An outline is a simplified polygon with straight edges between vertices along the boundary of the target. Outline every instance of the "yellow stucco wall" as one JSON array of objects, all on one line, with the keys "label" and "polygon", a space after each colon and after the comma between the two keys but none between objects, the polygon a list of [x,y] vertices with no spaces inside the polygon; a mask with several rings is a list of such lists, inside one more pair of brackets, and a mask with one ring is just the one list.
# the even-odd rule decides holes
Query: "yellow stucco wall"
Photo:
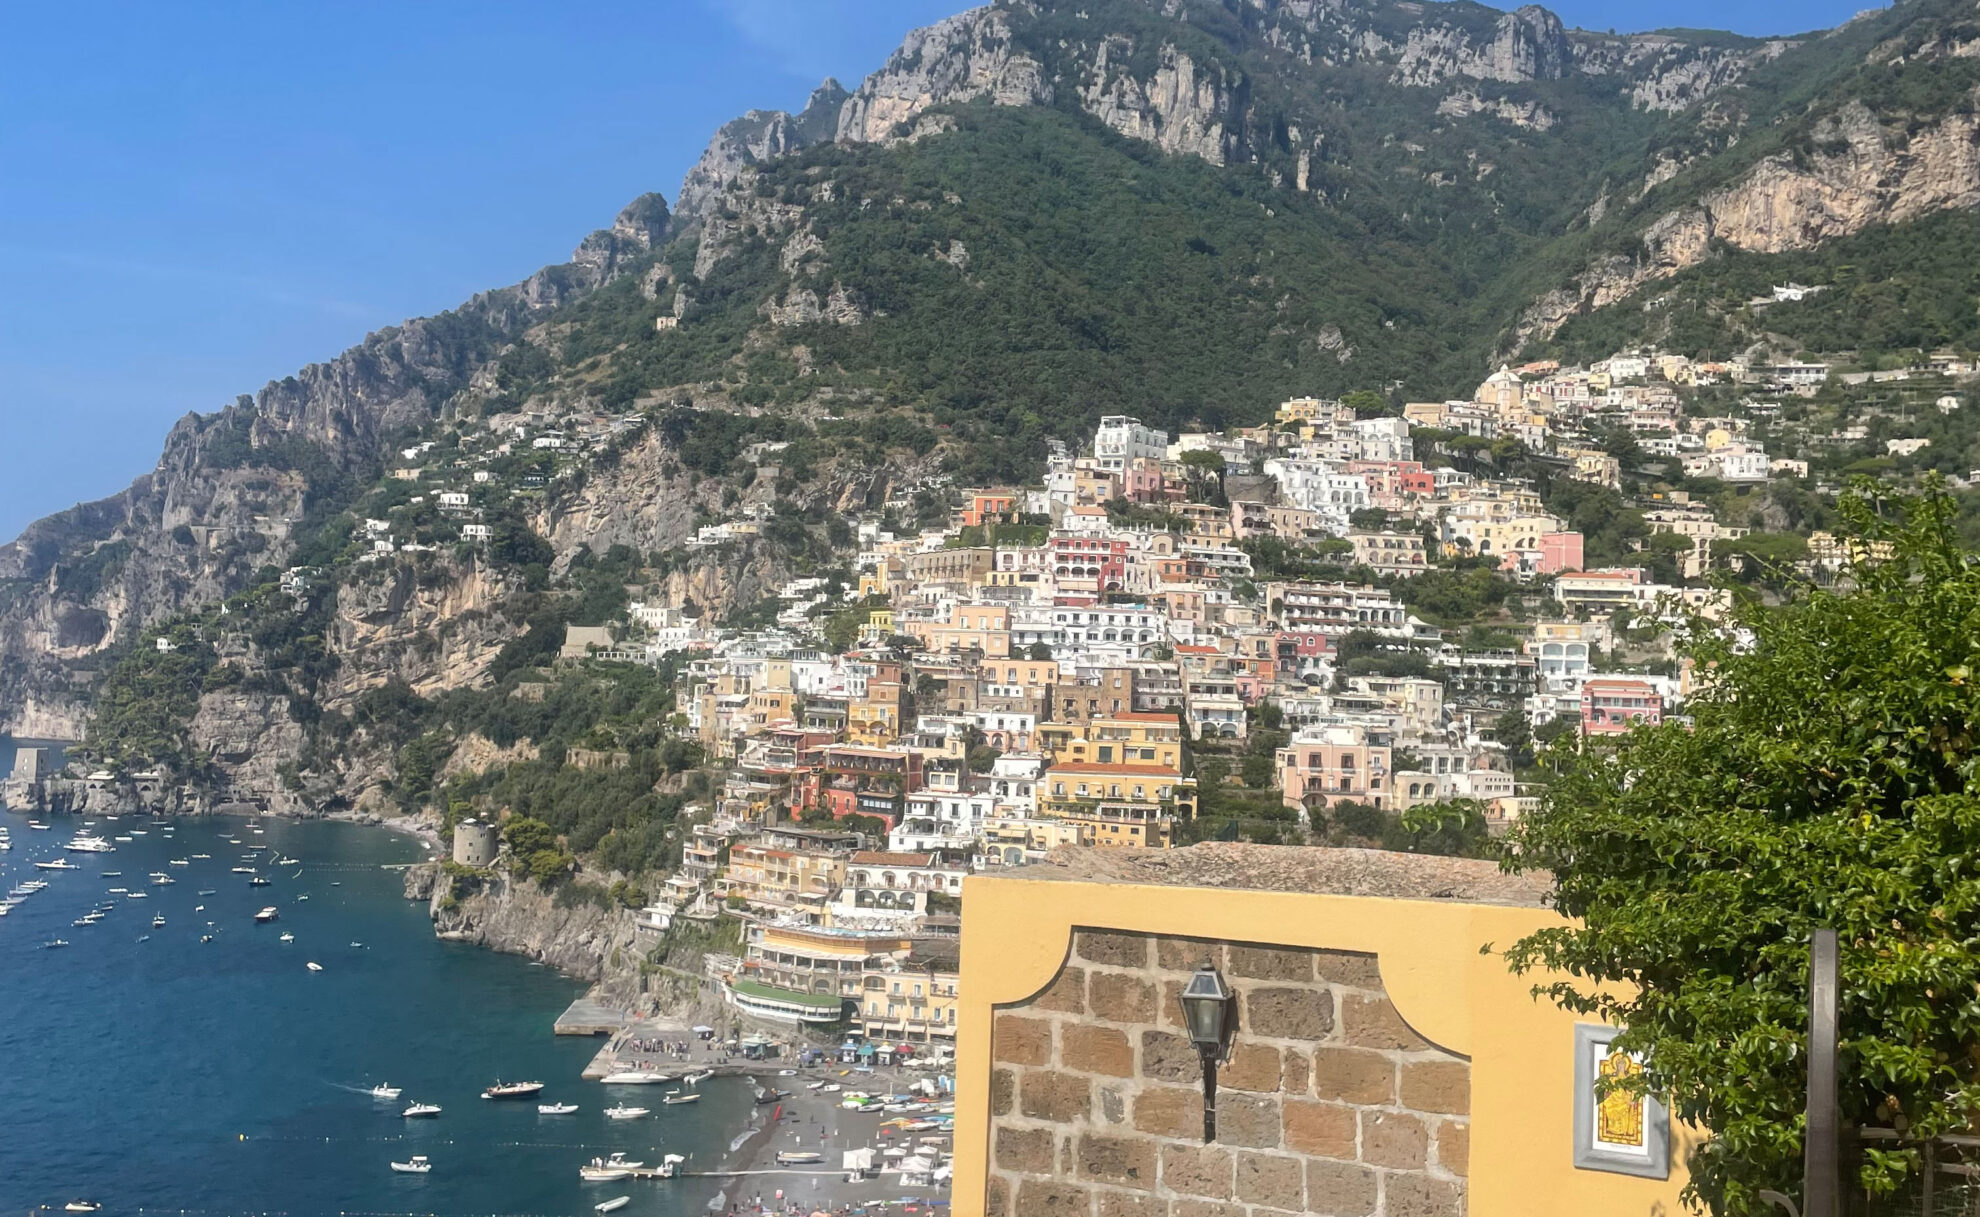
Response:
[{"label": "yellow stucco wall", "polygon": [[991,1028],[995,1006],[1027,999],[1048,984],[1063,963],[1074,927],[1373,953],[1392,1002],[1420,1035],[1472,1060],[1468,1213],[1481,1217],[1670,1217],[1680,1213],[1687,1131],[1674,1127],[1669,1180],[1653,1180],[1573,1168],[1573,1016],[1530,996],[1535,978],[1512,976],[1498,956],[1481,954],[1482,945],[1503,946],[1559,918],[1545,910],[1443,901],[1400,900],[1313,894],[973,876],[965,880],[957,1078],[954,1213],[982,1213],[988,1161]]}]

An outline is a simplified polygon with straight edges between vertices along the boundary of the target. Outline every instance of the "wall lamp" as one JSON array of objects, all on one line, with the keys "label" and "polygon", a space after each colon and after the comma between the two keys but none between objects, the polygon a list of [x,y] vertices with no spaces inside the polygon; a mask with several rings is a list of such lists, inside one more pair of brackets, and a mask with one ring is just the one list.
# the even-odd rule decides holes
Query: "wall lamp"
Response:
[{"label": "wall lamp", "polygon": [[1229,1040],[1236,1024],[1236,1008],[1233,991],[1215,967],[1206,961],[1192,976],[1180,996],[1185,1025],[1190,1039],[1197,1049],[1201,1060],[1204,1092],[1203,1103],[1205,1143],[1215,1142],[1216,1066],[1227,1058]]}]

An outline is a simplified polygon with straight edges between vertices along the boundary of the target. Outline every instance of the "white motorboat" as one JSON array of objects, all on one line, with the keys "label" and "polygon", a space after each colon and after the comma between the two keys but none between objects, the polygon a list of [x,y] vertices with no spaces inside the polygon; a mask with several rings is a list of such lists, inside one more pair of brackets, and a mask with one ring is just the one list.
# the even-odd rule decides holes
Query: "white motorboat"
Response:
[{"label": "white motorboat", "polygon": [[279,910],[274,906],[265,906],[253,915],[256,923],[263,924],[275,921],[279,918]]},{"label": "white motorboat", "polygon": [[53,871],[68,871],[82,869],[65,859],[58,859],[48,861],[40,861],[33,863],[37,869]]},{"label": "white motorboat", "polygon": [[595,1211],[602,1214],[612,1212],[624,1207],[630,1203],[630,1196],[622,1195],[594,1205]]},{"label": "white motorboat", "polygon": [[166,924],[166,918],[161,914],[154,916],[151,924],[153,929],[163,928]]},{"label": "white motorboat", "polygon": [[196,853],[192,856],[192,860],[210,860],[212,855],[204,853]]},{"label": "white motorboat", "polygon": [[251,875],[255,873],[254,867],[241,866],[236,866],[231,868],[231,873]]},{"label": "white motorboat", "polygon": [[72,852],[101,853],[114,852],[114,844],[100,837],[89,833],[80,833],[69,841],[64,848]]},{"label": "white motorboat", "polygon": [[437,1105],[414,1102],[402,1112],[402,1116],[406,1118],[434,1117],[442,1113],[442,1108]]},{"label": "white motorboat", "polygon": [[190,865],[190,859],[173,859],[168,861],[169,866],[185,867]]},{"label": "white motorboat", "polygon": [[27,826],[31,829],[36,830],[46,831],[50,829],[50,825],[36,821],[30,820]]},{"label": "white motorboat", "polygon": [[402,1092],[402,1088],[390,1086],[386,1083],[381,1083],[371,1089],[369,1093],[375,1098],[386,1100],[398,1098]]},{"label": "white motorboat", "polygon": [[74,1200],[64,1205],[64,1211],[74,1213],[89,1213],[99,1211],[102,1207],[102,1203],[80,1200]]},{"label": "white motorboat", "polygon": [[540,1115],[560,1115],[571,1114],[579,1110],[578,1105],[569,1103],[552,1103],[550,1104],[539,1104],[537,1109]]},{"label": "white motorboat", "polygon": [[65,948],[70,944],[66,941],[58,938],[49,941],[42,944],[42,949],[54,949]]},{"label": "white motorboat", "polygon": [[294,937],[292,933],[284,932],[280,937],[279,941],[286,943],[291,943],[294,941]]},{"label": "white motorboat", "polygon": [[665,1083],[673,1080],[671,1075],[647,1071],[622,1071],[606,1075],[600,1080],[605,1085],[647,1085]]},{"label": "white motorboat", "polygon": [[683,1105],[696,1103],[702,1097],[696,1093],[670,1095],[663,1098],[663,1105]]},{"label": "white motorboat", "polygon": [[492,1086],[481,1092],[481,1098],[488,1100],[522,1099],[536,1096],[545,1087],[543,1082],[526,1082],[504,1083],[498,1079]]},{"label": "white motorboat", "polygon": [[321,965],[313,961],[308,961],[306,965],[307,970],[313,973],[319,973],[324,970]]},{"label": "white motorboat", "polygon": [[154,875],[152,880],[153,884],[161,886],[175,884],[177,881],[168,874],[161,874]]},{"label": "white motorboat", "polygon": [[623,1180],[632,1177],[632,1171],[628,1168],[587,1165],[581,1167],[579,1172],[581,1180],[587,1182],[599,1182]]},{"label": "white motorboat", "polygon": [[650,1109],[644,1107],[630,1106],[621,1104],[605,1109],[604,1113],[607,1118],[615,1120],[626,1120],[640,1118],[650,1114]]},{"label": "white motorboat", "polygon": [[258,875],[250,876],[249,882],[249,886],[253,887],[270,886],[272,881]]},{"label": "white motorboat", "polygon": [[132,900],[145,899],[149,899],[149,893],[142,890],[131,890],[126,892],[126,898]]},{"label": "white motorboat", "polygon": [[282,857],[277,859],[276,864],[285,866],[298,864],[298,859],[291,857]]},{"label": "white motorboat", "polygon": [[431,1163],[425,1155],[414,1155],[409,1162],[392,1161],[390,1165],[392,1171],[402,1173],[425,1174],[431,1171]]},{"label": "white motorboat", "polygon": [[714,1076],[714,1072],[711,1068],[687,1074],[681,1080],[689,1086],[694,1086],[705,1080]]}]

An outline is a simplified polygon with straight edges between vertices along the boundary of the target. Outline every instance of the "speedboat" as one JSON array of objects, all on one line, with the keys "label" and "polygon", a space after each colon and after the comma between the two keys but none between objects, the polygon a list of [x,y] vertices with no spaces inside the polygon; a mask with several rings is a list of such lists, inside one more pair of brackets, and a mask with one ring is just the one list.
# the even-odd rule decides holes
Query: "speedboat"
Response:
[{"label": "speedboat", "polygon": [[681,1078],[683,1082],[690,1086],[694,1086],[715,1075],[711,1068],[699,1071],[690,1073]]},{"label": "speedboat", "polygon": [[188,867],[190,863],[189,859],[173,859],[168,861],[168,866]]},{"label": "speedboat", "polygon": [[72,852],[105,853],[114,851],[114,845],[98,836],[88,833],[81,833],[74,837],[65,845],[65,849]]},{"label": "speedboat", "polygon": [[82,869],[65,859],[58,859],[48,861],[40,861],[33,863],[37,869],[53,871],[68,871]]},{"label": "speedboat", "polygon": [[213,934],[202,934],[199,941],[203,944],[213,941]]},{"label": "speedboat", "polygon": [[265,906],[253,915],[256,923],[263,924],[275,921],[279,918],[279,910],[274,906]]},{"label": "speedboat", "polygon": [[196,853],[191,856],[193,860],[211,860],[211,855],[206,853]]},{"label": "speedboat", "polygon": [[504,1083],[498,1080],[495,1084],[481,1092],[481,1097],[488,1100],[521,1099],[537,1096],[544,1087],[544,1082],[526,1082]]},{"label": "speedboat", "polygon": [[149,899],[149,893],[142,890],[131,890],[126,893],[126,898],[134,900],[141,899]]},{"label": "speedboat", "polygon": [[562,1115],[574,1113],[579,1109],[577,1104],[563,1103],[552,1103],[550,1104],[539,1104],[537,1109],[540,1115]]},{"label": "speedboat", "polygon": [[245,866],[236,866],[231,868],[231,873],[252,875],[254,872],[254,868]]},{"label": "speedboat", "polygon": [[152,929],[164,928],[166,921],[164,915],[155,915],[152,921]]},{"label": "speedboat", "polygon": [[44,943],[42,949],[55,949],[67,947],[69,945],[67,941],[58,938]]},{"label": "speedboat", "polygon": [[[632,1177],[632,1170],[627,1168],[598,1165],[580,1166],[580,1179],[586,1182],[598,1182],[622,1180]],[[594,1164],[602,1160],[594,1159]]]},{"label": "speedboat", "polygon": [[296,901],[308,901],[310,898],[310,894],[304,893],[296,896]]},{"label": "speedboat", "polygon": [[701,1096],[695,1093],[671,1095],[663,1098],[663,1105],[683,1105],[696,1103],[700,1100]]},{"label": "speedboat", "polygon": [[30,820],[28,824],[29,829],[46,831],[50,829],[49,825],[41,822]]},{"label": "speedboat", "polygon": [[174,885],[177,881],[168,874],[161,873],[153,876],[152,881],[154,885]]},{"label": "speedboat", "polygon": [[375,1098],[388,1100],[398,1098],[402,1092],[402,1088],[393,1087],[386,1083],[381,1083],[371,1089],[369,1093]]},{"label": "speedboat", "polygon": [[401,1113],[404,1118],[431,1117],[436,1116],[442,1112],[442,1108],[438,1105],[414,1102]]},{"label": "speedboat", "polygon": [[285,866],[298,864],[298,859],[291,857],[282,857],[277,859],[276,864]]},{"label": "speedboat", "polygon": [[606,1075],[600,1080],[605,1085],[646,1085],[664,1083],[674,1079],[670,1075],[647,1071],[624,1071]]},{"label": "speedboat", "polygon": [[101,1203],[81,1200],[74,1200],[64,1205],[64,1211],[74,1213],[87,1213],[99,1211],[102,1207]]},{"label": "speedboat", "polygon": [[256,874],[249,879],[249,886],[259,887],[260,886],[271,886],[271,881]]},{"label": "speedboat", "polygon": [[291,943],[294,941],[294,937],[292,933],[285,932],[280,937],[279,941],[286,943]]},{"label": "speedboat", "polygon": [[630,1106],[621,1104],[605,1109],[606,1118],[617,1120],[627,1120],[643,1117],[650,1114],[650,1109],[644,1107]]},{"label": "speedboat", "polygon": [[[322,966],[314,961],[306,962],[307,970],[313,973],[319,973],[324,970]],[[423,1115],[428,1113],[419,1113]]]},{"label": "speedboat", "polygon": [[622,1195],[594,1205],[595,1211],[602,1214],[612,1212],[624,1207],[630,1203],[630,1196]]},{"label": "speedboat", "polygon": [[427,1157],[423,1155],[414,1155],[409,1162],[402,1162],[394,1161],[389,1164],[393,1172],[423,1174],[430,1172],[431,1165]]}]

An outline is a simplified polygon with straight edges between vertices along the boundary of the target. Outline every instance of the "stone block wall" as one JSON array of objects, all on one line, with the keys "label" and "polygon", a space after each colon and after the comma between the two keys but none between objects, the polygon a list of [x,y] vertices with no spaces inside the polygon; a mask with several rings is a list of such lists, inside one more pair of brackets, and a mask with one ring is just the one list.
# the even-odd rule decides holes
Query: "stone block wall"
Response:
[{"label": "stone block wall", "polygon": [[[1388,1000],[1373,955],[1079,929],[1053,983],[1026,1001],[999,1007],[992,1028],[989,1217],[1461,1217],[1465,1206],[1470,1096],[1470,1062],[1418,1037]],[[1200,1061],[1182,1026],[1178,997],[1190,973],[1207,960],[1217,965],[1237,994],[1238,1023],[1228,1059],[1218,1070],[1217,1141],[1203,1144]]]}]

